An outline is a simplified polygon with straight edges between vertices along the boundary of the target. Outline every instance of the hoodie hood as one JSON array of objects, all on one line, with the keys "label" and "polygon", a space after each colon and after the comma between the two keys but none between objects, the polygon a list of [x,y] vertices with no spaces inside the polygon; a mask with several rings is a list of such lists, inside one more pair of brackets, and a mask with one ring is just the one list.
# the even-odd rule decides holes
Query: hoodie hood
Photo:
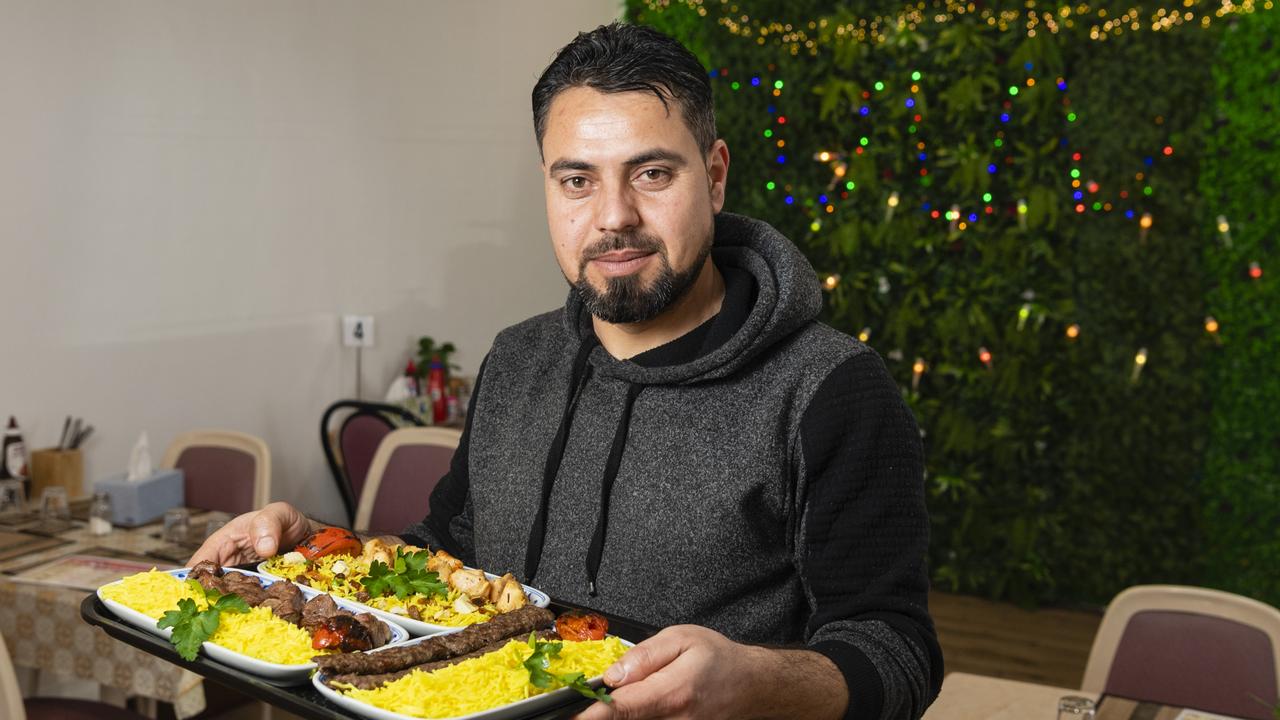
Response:
[{"label": "hoodie hood", "polygon": [[[590,360],[596,372],[638,385],[689,384],[714,380],[731,374],[765,350],[815,319],[822,306],[821,288],[812,266],[793,243],[767,223],[731,213],[716,215],[712,255],[716,266],[737,268],[750,274],[756,282],[756,300],[742,325],[732,337],[710,352],[684,364],[647,368],[628,360],[616,360],[598,345],[591,353]],[[575,289],[570,291],[563,313],[564,328],[578,341],[595,343],[591,316],[584,308],[580,294]]]}]

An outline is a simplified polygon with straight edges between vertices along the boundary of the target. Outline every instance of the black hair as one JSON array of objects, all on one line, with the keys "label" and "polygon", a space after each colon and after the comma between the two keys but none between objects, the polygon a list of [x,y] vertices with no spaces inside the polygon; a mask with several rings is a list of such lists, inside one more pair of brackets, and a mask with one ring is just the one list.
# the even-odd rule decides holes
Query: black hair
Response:
[{"label": "black hair", "polygon": [[674,100],[680,108],[684,121],[703,152],[709,152],[716,139],[714,106],[708,73],[695,56],[677,40],[649,27],[615,22],[580,34],[560,50],[534,86],[532,97],[535,133],[540,153],[546,129],[546,120],[551,103],[560,92],[575,87],[587,87],[602,93],[651,92],[670,110],[669,100]]}]

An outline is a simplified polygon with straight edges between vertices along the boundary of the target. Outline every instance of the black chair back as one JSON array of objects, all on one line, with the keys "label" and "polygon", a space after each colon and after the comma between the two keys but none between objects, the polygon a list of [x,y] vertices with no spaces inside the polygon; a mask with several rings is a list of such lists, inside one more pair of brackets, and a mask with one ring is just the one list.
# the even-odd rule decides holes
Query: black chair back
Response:
[{"label": "black chair back", "polygon": [[[329,406],[321,417],[321,441],[325,456],[346,511],[348,526],[354,522],[356,510],[369,466],[382,438],[399,426],[425,426],[423,420],[407,409],[393,405],[352,400],[340,400]],[[336,433],[330,434],[330,423],[336,412],[349,409],[352,413],[345,417]]]}]

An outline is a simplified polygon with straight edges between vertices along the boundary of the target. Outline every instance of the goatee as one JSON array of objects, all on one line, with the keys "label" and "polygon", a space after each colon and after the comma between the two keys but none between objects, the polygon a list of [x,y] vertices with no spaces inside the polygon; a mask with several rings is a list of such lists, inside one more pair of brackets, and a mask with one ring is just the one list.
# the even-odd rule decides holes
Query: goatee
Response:
[{"label": "goatee", "polygon": [[[572,284],[579,294],[587,311],[600,320],[613,324],[627,324],[647,321],[656,317],[686,294],[700,273],[711,250],[711,237],[707,238],[696,260],[687,269],[677,272],[671,267],[664,244],[656,237],[641,232],[610,234],[585,250],[579,266],[578,281]],[[598,290],[587,280],[586,269],[591,260],[607,253],[623,250],[635,250],[655,253],[659,263],[658,276],[646,287],[638,272],[625,276],[606,278],[604,289]]]}]

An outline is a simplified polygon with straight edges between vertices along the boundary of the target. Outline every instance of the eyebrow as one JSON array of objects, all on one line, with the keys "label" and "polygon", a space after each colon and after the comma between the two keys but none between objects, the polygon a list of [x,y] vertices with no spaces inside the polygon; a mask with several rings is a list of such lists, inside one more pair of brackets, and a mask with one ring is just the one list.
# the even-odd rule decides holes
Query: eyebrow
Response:
[{"label": "eyebrow", "polygon": [[[688,163],[687,159],[678,152],[662,148],[654,148],[637,154],[627,159],[623,164],[627,167],[632,167],[658,161],[662,161],[678,166],[683,166]],[[597,171],[599,167],[586,161],[571,159],[559,159],[550,166],[549,173],[554,174],[559,172],[571,170],[584,171]]]}]

